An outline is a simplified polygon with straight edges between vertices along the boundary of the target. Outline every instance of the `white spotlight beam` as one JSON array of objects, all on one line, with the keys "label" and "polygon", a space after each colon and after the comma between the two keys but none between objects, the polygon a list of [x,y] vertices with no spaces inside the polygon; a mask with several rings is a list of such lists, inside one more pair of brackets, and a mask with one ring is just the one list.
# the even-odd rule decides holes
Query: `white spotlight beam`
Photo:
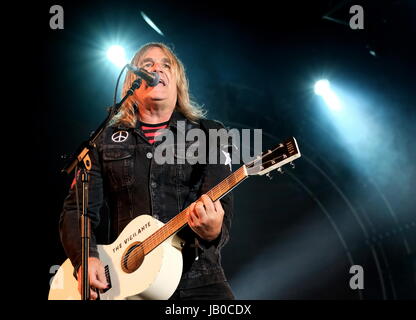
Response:
[{"label": "white spotlight beam", "polygon": [[316,82],[314,88],[315,94],[321,96],[329,108],[332,110],[338,111],[342,109],[339,99],[333,90],[331,89],[330,84],[328,80],[324,79],[325,80],[320,80]]},{"label": "white spotlight beam", "polygon": [[120,68],[127,64],[127,61],[125,53],[124,48],[118,45],[112,45],[107,51],[107,58],[115,65]]},{"label": "white spotlight beam", "polygon": [[158,33],[163,36],[164,36],[163,32],[157,27],[155,23],[153,23],[153,21],[142,11],[141,10],[141,14],[146,23]]}]

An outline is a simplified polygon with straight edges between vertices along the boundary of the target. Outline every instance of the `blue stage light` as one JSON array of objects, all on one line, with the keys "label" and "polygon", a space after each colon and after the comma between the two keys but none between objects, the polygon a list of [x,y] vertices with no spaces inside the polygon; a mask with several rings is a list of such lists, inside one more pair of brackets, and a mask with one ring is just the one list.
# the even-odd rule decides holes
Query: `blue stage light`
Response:
[{"label": "blue stage light", "polygon": [[124,48],[118,45],[112,45],[107,51],[107,58],[115,65],[120,68],[122,68],[127,62],[126,56]]}]

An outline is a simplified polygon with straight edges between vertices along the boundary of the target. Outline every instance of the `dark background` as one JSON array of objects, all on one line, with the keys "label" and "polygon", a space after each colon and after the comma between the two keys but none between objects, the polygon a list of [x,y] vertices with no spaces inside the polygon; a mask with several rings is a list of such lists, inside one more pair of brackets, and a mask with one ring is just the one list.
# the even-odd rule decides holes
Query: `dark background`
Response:
[{"label": "dark background", "polygon": [[[35,175],[28,188],[32,216],[22,217],[42,240],[42,257],[37,257],[41,270],[41,296],[47,298],[51,267],[62,263],[65,259],[58,232],[58,222],[63,200],[72,179],[59,174],[64,162],[62,155],[71,153],[106,117],[106,108],[112,104],[114,88],[119,71],[105,58],[106,50],[112,44],[124,45],[129,57],[143,44],[150,41],[160,41],[171,45],[186,67],[193,98],[208,109],[208,117],[218,119],[231,128],[259,128],[263,130],[264,150],[291,136],[296,136],[302,155],[294,170],[286,168],[284,176],[275,172],[272,181],[265,177],[252,177],[235,190],[235,209],[231,240],[223,251],[223,265],[237,299],[416,299],[415,184],[415,115],[414,44],[416,3],[412,1],[305,1],[265,2],[209,1],[201,3],[168,1],[137,1],[48,2],[22,7],[29,19],[23,21],[22,38],[15,39],[25,50],[21,62],[35,70],[38,76],[30,78],[30,97],[21,104],[29,108],[16,110],[28,116],[25,145],[21,146],[31,154],[31,170]],[[329,78],[344,107],[341,113],[331,112],[313,91],[314,82],[322,78]],[[64,30],[51,30],[49,7],[59,3],[64,9]],[[356,3],[364,8],[364,30],[351,30],[349,8]],[[351,265],[361,265],[364,270],[364,290],[352,290],[349,286]],[[140,11],[144,11],[165,34],[161,37],[141,18]]]}]

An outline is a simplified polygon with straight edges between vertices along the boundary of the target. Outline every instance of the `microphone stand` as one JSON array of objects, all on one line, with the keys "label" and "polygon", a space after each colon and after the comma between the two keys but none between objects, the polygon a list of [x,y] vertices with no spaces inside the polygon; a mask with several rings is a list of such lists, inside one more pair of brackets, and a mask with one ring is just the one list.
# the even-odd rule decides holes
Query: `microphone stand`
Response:
[{"label": "microphone stand", "polygon": [[88,206],[89,176],[89,172],[92,166],[91,160],[89,156],[89,152],[96,147],[96,142],[113,117],[113,116],[117,114],[120,108],[127,98],[133,94],[134,90],[140,87],[142,79],[138,78],[132,84],[130,88],[120,102],[111,107],[110,106],[109,114],[107,117],[90,137],[90,138],[81,144],[75,153],[70,159],[61,172],[69,175],[76,167],[80,167],[82,187],[82,214],[80,215],[81,223],[81,235],[82,257],[81,266],[82,270],[81,289],[81,300],[90,300],[90,289],[88,275],[88,264],[90,240],[91,233],[90,222],[87,210]]}]

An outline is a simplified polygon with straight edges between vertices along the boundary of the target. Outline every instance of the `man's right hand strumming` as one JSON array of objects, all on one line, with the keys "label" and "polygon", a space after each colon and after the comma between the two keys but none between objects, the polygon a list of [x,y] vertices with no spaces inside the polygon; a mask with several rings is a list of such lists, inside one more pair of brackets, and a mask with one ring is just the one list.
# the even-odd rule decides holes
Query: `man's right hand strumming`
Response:
[{"label": "man's right hand strumming", "polygon": [[[88,270],[90,285],[90,300],[96,300],[98,296],[97,292],[92,289],[105,289],[108,285],[106,280],[104,266],[98,258],[92,257],[88,259]],[[77,278],[78,280],[78,290],[81,294],[82,290],[81,286],[82,272],[81,266],[78,270]]]}]

